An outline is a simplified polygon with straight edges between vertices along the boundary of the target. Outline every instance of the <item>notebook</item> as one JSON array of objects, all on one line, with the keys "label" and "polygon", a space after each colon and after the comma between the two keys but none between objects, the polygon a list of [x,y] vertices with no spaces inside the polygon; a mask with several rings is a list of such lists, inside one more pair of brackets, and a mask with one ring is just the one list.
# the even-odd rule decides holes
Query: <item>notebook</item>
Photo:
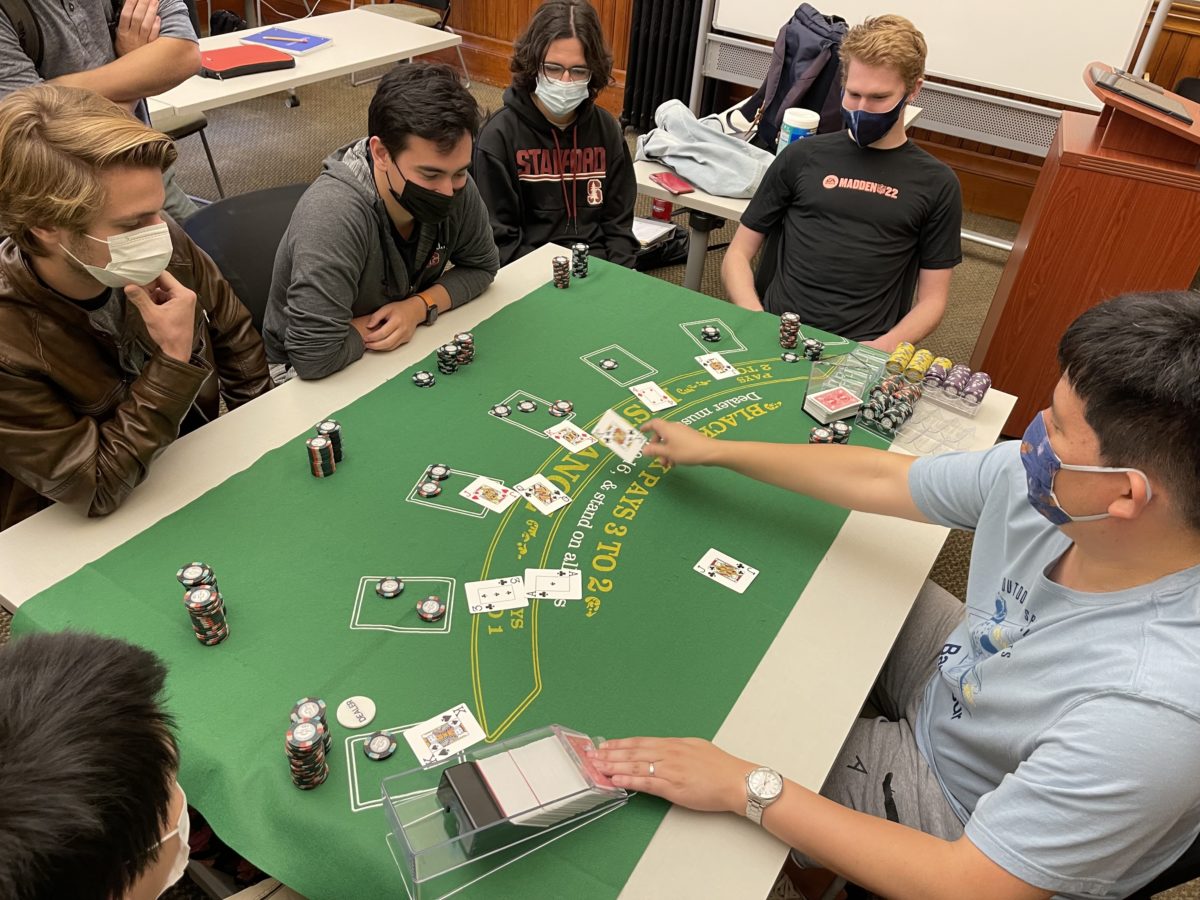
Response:
[{"label": "notebook", "polygon": [[202,51],[200,76],[222,80],[254,73],[295,67],[295,59],[291,55],[267,47],[246,45]]},{"label": "notebook", "polygon": [[327,45],[332,42],[332,38],[276,27],[272,27],[240,38],[243,43],[254,44],[281,50],[294,56],[303,55]]}]

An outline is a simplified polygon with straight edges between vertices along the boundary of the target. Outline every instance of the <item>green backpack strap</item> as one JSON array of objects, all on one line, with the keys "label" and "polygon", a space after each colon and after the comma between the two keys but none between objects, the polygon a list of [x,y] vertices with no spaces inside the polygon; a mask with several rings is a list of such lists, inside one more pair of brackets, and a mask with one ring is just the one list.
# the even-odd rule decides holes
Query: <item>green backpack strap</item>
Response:
[{"label": "green backpack strap", "polygon": [[35,68],[40,70],[43,60],[42,33],[38,22],[29,3],[25,0],[0,0],[0,10],[9,20],[18,38],[23,52],[34,64]]}]

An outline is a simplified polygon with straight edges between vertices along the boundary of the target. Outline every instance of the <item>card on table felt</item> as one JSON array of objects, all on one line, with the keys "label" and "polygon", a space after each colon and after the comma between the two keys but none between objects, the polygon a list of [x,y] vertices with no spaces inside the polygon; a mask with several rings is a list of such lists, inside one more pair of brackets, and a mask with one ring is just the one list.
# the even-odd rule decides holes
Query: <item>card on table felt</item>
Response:
[{"label": "card on table felt", "polygon": [[656,412],[676,406],[677,402],[662,388],[656,382],[650,381],[630,387],[631,392],[652,412]]},{"label": "card on table felt", "polygon": [[519,576],[506,577],[466,583],[464,587],[467,597],[469,611],[473,614],[493,612],[529,606],[523,579]]},{"label": "card on table felt", "polygon": [[739,593],[744,593],[759,573],[757,569],[711,547],[694,567],[695,571]]},{"label": "card on table felt", "polygon": [[536,569],[530,568],[525,570],[524,583],[527,596],[532,599],[559,599],[578,600],[582,599],[582,582],[580,570],[574,569]]},{"label": "card on table felt", "polygon": [[460,491],[461,496],[472,501],[489,510],[497,512],[502,512],[519,498],[519,494],[512,488],[507,487],[494,480],[481,476],[473,481],[465,488]]},{"label": "card on table felt", "polygon": [[635,461],[642,448],[649,441],[648,437],[615,412],[609,409],[602,416],[592,432],[599,442],[612,451],[627,464]]},{"label": "card on table felt", "polygon": [[737,368],[730,363],[718,352],[695,356],[696,361],[710,374],[716,379],[720,380],[734,377],[739,374]]},{"label": "card on table felt", "polygon": [[514,485],[515,491],[524,498],[543,514],[549,514],[571,502],[572,498],[541,474],[536,474]]},{"label": "card on table felt", "polygon": [[544,430],[545,434],[565,448],[572,451],[581,450],[595,443],[596,439],[589,433],[572,422],[562,422]]},{"label": "card on table felt", "polygon": [[460,704],[445,712],[407,729],[402,733],[423,768],[434,765],[464,750],[485,738],[486,734],[473,715],[466,703]]}]

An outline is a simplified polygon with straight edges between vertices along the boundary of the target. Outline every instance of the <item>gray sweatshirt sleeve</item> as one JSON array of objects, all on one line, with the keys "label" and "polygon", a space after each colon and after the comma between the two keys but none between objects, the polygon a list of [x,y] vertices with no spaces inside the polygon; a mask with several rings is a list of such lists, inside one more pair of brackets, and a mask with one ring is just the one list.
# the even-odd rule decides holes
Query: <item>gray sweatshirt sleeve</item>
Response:
[{"label": "gray sweatshirt sleeve", "polygon": [[463,193],[463,200],[455,243],[449,250],[452,268],[447,270],[440,281],[449,294],[453,308],[459,306],[473,299],[485,290],[494,279],[499,267],[499,256],[495,243],[488,213],[473,179],[469,178]]},{"label": "gray sweatshirt sleeve", "polygon": [[308,191],[298,205],[285,239],[290,243],[291,266],[286,289],[287,325],[285,344],[288,359],[301,379],[318,379],[339,371],[362,356],[365,348],[360,335],[351,324],[352,307],[366,263],[369,245],[375,238],[371,225],[371,214],[363,212],[361,205],[348,195],[348,190],[331,185],[328,191]]}]

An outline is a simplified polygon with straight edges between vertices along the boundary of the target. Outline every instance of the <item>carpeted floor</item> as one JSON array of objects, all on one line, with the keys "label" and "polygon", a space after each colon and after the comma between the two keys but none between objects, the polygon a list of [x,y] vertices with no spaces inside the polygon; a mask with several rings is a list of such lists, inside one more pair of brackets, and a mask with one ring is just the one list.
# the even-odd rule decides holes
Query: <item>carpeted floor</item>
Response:
[{"label": "carpeted floor", "polygon": [[[300,107],[286,108],[283,93],[212,111],[208,116],[207,134],[227,196],[275,186],[313,180],[320,171],[321,161],[330,151],[365,134],[367,108],[375,83],[354,87],[344,78],[300,88]],[[949,309],[942,323],[925,344],[938,353],[956,360],[969,357],[1006,259],[1005,253],[976,244],[964,243],[964,261],[954,274]],[[932,578],[960,598],[964,597],[971,546],[971,535],[953,531],[933,569]],[[178,181],[192,195],[216,198],[215,186],[198,137],[188,137],[179,143]],[[1016,223],[968,214],[963,225],[973,230],[1009,239],[1016,235]],[[707,255],[702,292],[725,299],[719,276],[723,250],[713,250]],[[501,106],[501,89],[475,81],[471,90],[486,111]],[[1200,881],[1160,896],[1174,900],[1200,900]],[[189,884],[164,895],[171,900],[189,900],[205,896]],[[783,876],[771,894],[772,900],[787,900],[798,896]],[[653,275],[681,285],[683,265],[661,268]],[[736,222],[710,235],[712,245],[730,241]],[[9,617],[0,610],[0,643],[9,640]],[[638,198],[637,214],[649,215],[649,200]]]}]

